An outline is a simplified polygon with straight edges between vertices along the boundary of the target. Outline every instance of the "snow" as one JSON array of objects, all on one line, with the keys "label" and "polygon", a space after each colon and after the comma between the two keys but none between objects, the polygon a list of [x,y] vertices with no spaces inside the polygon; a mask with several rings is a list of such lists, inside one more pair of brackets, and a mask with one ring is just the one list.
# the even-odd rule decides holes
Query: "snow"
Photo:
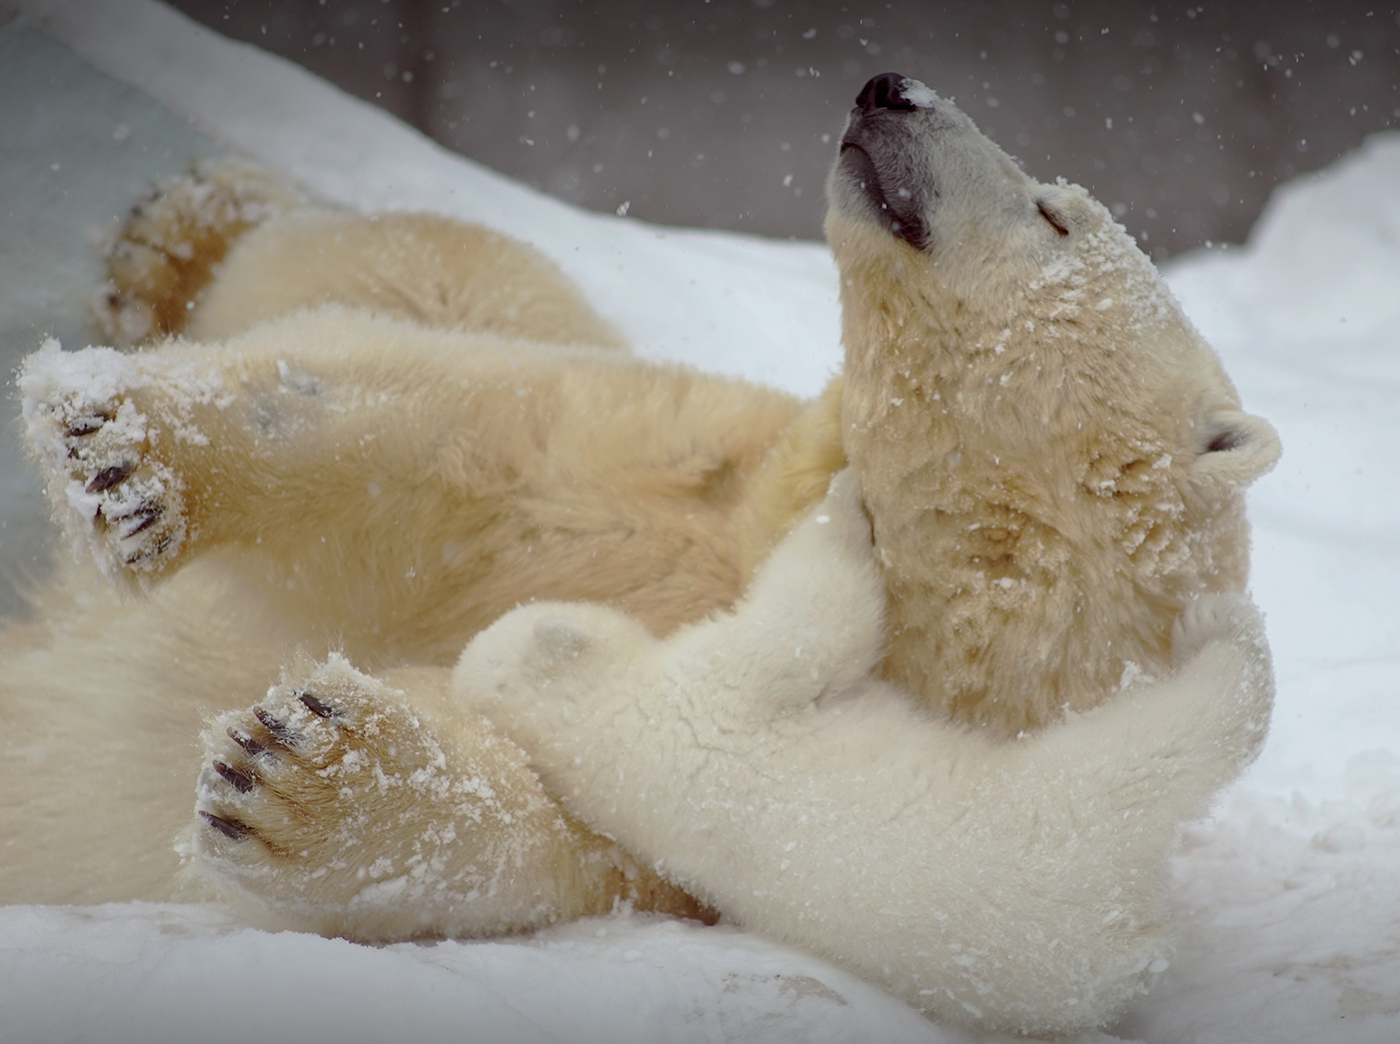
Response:
[{"label": "snow", "polygon": [[160,5],[139,0],[23,0],[51,31],[103,71],[141,88],[233,148],[285,171],[321,197],[362,210],[428,210],[476,221],[531,242],[547,252],[645,354],[658,358],[705,359],[708,369],[786,386],[805,395],[816,395],[839,362],[839,328],[833,266],[825,249],[808,243],[780,243],[726,233],[649,227],[634,221],[603,220],[463,161],[378,109],[348,97],[298,67],[210,33]]},{"label": "snow", "polygon": [[932,108],[938,103],[940,99],[937,93],[920,81],[910,78],[903,78],[899,85],[899,92],[902,97],[918,108]]},{"label": "snow", "polygon": [[871,987],[815,960],[730,929],[706,929],[660,918],[625,917],[571,924],[521,941],[364,947],[297,933],[270,934],[243,927],[214,908],[148,904],[80,908],[0,908],[0,1041],[29,1044],[62,1040],[106,1044],[237,1044],[301,1040],[318,1044],[382,1041],[583,1044],[740,1040],[757,1042],[972,1041],[961,1034],[937,1034],[919,1016]]},{"label": "snow", "polygon": [[[1223,357],[1249,409],[1270,418],[1284,439],[1284,460],[1250,495],[1255,537],[1253,593],[1267,615],[1279,686],[1273,732],[1262,758],[1220,803],[1212,820],[1189,828],[1173,867],[1174,896],[1185,931],[1177,954],[1155,987],[1106,1038],[1163,1044],[1255,1041],[1357,1044],[1400,1040],[1400,528],[1400,350],[1400,198],[1400,136],[1379,136],[1329,170],[1280,188],[1245,248],[1197,252],[1165,272],[1174,295]],[[698,1041],[776,1040],[985,1041],[925,1021],[890,997],[811,957],[739,932],[620,913],[512,940],[371,948],[303,935],[252,930],[216,906],[127,904],[94,908],[0,907],[0,1043],[51,1041],[269,1040]],[[814,394],[839,360],[835,271],[822,246],[665,228],[578,211],[450,155],[405,126],[275,58],[219,38],[149,0],[27,0],[18,7],[123,87],[127,144],[147,133],[148,95],[210,137],[290,174],[321,197],[356,207],[436,210],[479,221],[530,241],[554,257],[643,352]],[[29,478],[10,453],[0,464],[6,498]]]}]

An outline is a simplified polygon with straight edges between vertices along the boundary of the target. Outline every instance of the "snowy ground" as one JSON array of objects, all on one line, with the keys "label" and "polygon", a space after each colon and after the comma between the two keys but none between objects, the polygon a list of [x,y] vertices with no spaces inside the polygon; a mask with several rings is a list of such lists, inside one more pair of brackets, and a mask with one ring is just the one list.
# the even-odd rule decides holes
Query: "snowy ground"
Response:
[{"label": "snowy ground", "polygon": [[[1153,1044],[1387,1042],[1400,1040],[1400,542],[1400,260],[1400,136],[1378,139],[1322,175],[1281,189],[1245,249],[1181,259],[1168,274],[1188,312],[1221,352],[1250,409],[1271,418],[1285,440],[1284,462],[1254,490],[1255,596],[1267,613],[1280,685],[1274,730],[1263,757],[1206,822],[1189,829],[1173,871],[1184,936],[1173,966],[1112,1034]],[[35,0],[18,5],[106,76],[24,26],[0,30],[1,180],[9,209],[0,218],[0,365],[37,346],[41,328],[80,340],[82,300],[95,278],[89,232],[118,212],[152,173],[171,173],[217,141],[289,172],[321,196],[361,208],[428,208],[484,222],[531,241],[555,257],[648,356],[676,359],[813,393],[839,360],[834,270],[822,247],[654,227],[581,213],[476,167],[289,65],[214,37],[148,0]],[[925,1021],[879,991],[813,959],[736,931],[622,916],[581,922],[520,940],[377,948],[243,928],[217,907],[125,905],[92,909],[0,907],[0,1041],[332,1040],[631,1041],[970,1041]],[[0,463],[0,574],[28,567],[41,526],[32,478],[6,443]],[[51,258],[42,243],[67,244]]]}]

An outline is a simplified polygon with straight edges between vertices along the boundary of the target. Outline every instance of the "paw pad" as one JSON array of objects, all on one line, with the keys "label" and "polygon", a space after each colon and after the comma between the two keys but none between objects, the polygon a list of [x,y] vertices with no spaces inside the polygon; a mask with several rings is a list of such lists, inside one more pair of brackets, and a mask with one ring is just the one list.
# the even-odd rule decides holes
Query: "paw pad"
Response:
[{"label": "paw pad", "polygon": [[225,159],[160,184],[148,199],[134,206],[107,251],[108,283],[94,304],[97,319],[107,337],[124,347],[139,344],[181,331],[213,269],[242,232],[294,207],[298,199],[293,188],[272,172],[244,163]]}]

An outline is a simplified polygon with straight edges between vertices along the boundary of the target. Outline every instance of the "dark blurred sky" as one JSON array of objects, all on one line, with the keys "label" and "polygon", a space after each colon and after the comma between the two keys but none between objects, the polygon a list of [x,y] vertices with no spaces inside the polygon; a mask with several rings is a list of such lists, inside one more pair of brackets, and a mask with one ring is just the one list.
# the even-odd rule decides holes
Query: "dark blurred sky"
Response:
[{"label": "dark blurred sky", "polygon": [[1400,124],[1400,21],[1395,5],[1346,0],[1218,3],[1055,2],[945,3],[794,0],[610,0],[175,0],[174,7],[227,35],[280,54],[411,122],[453,149],[568,201],[657,222],[820,238],[823,183],[847,109],[867,77],[888,70],[912,76],[954,99],[1039,179],[1062,176],[1089,187],[1159,259],[1206,242],[1242,240],[1275,182],[1325,165],[1372,132]]}]

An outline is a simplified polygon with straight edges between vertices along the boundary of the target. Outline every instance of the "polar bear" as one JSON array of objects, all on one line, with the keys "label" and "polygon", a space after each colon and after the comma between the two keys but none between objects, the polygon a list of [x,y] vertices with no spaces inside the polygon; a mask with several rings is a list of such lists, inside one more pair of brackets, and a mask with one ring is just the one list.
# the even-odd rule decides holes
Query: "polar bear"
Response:
[{"label": "polar bear", "polygon": [[[872,517],[876,558],[887,587],[887,643],[877,671],[938,718],[1003,742],[1117,698],[1125,678],[1169,672],[1173,622],[1200,595],[1243,590],[1248,553],[1242,489],[1274,463],[1279,445],[1267,421],[1245,414],[1227,376],[1121,227],[1081,189],[1031,180],[950,103],[913,81],[882,75],[860,92],[833,170],[828,235],[841,270],[846,372],[816,401],[636,359],[547,261],[502,237],[443,219],[290,211],[249,178],[195,180],[146,206],[117,243],[106,309],[123,331],[184,330],[207,340],[161,340],[137,352],[41,350],[20,373],[25,420],[57,517],[75,546],[136,598],[95,587],[71,564],[0,637],[0,705],[7,757],[0,761],[0,901],[88,902],[194,894],[211,881],[265,921],[371,940],[513,931],[634,901],[640,907],[707,917],[700,903],[613,841],[592,832],[555,802],[519,747],[451,696],[450,668],[469,639],[522,601],[605,602],[663,636],[737,600],[749,578],[848,460]],[[334,744],[301,746],[294,737],[351,694],[368,707]],[[382,820],[362,806],[370,784],[388,786],[406,802]],[[170,839],[181,832],[194,879],[180,877]]]},{"label": "polar bear", "polygon": [[1140,679],[1106,705],[1009,744],[939,720],[874,673],[883,655],[885,586],[852,476],[843,470],[825,501],[773,552],[736,608],[657,640],[639,621],[602,606],[539,603],[511,612],[469,642],[453,674],[453,695],[506,729],[568,809],[741,925],[819,953],[882,985],[926,1013],[988,1029],[1040,1037],[1103,1025],[1167,963],[1165,862],[1181,821],[1204,813],[1211,796],[1257,754],[1266,732],[1274,688],[1259,613],[1239,595],[1207,595],[1188,604],[1173,629],[1174,672],[1159,680]]}]

